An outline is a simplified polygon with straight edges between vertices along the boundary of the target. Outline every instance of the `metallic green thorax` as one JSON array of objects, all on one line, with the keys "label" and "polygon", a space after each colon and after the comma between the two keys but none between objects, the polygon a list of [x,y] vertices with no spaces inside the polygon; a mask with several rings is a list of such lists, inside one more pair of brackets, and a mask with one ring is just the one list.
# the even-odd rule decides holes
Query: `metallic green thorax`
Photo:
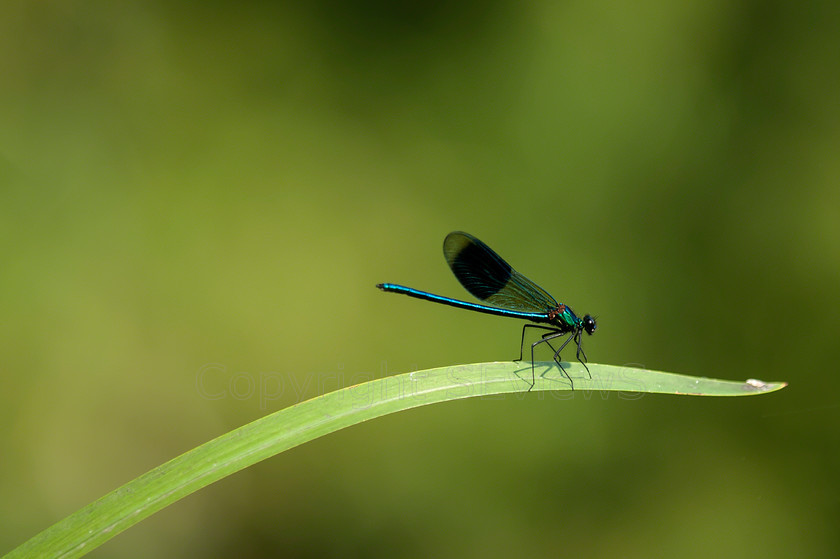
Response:
[{"label": "metallic green thorax", "polygon": [[563,331],[569,331],[578,330],[583,328],[583,320],[575,315],[573,311],[566,305],[560,304],[554,309],[547,312],[548,323]]}]

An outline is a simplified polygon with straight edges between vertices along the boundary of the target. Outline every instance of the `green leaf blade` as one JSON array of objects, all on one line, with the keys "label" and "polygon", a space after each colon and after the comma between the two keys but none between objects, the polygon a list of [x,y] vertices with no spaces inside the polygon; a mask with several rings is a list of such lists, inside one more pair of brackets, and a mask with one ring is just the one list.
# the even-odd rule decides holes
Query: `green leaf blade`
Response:
[{"label": "green leaf blade", "polygon": [[[212,440],[148,472],[69,516],[10,552],[8,558],[39,556],[79,557],[162,508],[220,479],[274,455],[337,430],[388,414],[438,402],[498,394],[529,392],[533,370],[528,362],[492,362],[444,367],[386,377],[335,391],[278,411]],[[715,396],[744,396],[773,392],[787,385],[782,382],[766,383],[754,380],[738,382],[595,364],[589,364],[590,376],[581,364],[564,363],[564,368],[574,381],[576,391],[604,391]],[[571,390],[570,382],[555,363],[535,363],[535,383],[531,392]]]}]

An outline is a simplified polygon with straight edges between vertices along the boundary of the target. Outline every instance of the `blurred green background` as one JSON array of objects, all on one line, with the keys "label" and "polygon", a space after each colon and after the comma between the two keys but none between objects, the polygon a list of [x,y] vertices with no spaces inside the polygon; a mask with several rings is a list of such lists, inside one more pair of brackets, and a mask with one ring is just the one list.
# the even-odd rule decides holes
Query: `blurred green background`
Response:
[{"label": "blurred green background", "polygon": [[458,228],[477,235],[563,302],[599,318],[599,330],[585,345],[591,361],[726,378],[790,381],[783,392],[744,400],[651,396],[631,400],[593,393],[479,399],[421,408],[341,431],[243,471],[158,513],[90,554],[94,557],[209,556],[509,557],[514,554],[607,557],[683,556],[837,557],[840,553],[840,465],[836,311],[840,298],[840,21],[836,2],[640,2],[636,3],[390,2],[4,2],[0,12],[0,368],[0,551],[8,549],[134,477],[226,431],[326,390],[417,368],[514,358],[521,324],[382,293],[373,284],[387,280],[456,297],[468,297],[447,268],[440,249],[445,234]]}]

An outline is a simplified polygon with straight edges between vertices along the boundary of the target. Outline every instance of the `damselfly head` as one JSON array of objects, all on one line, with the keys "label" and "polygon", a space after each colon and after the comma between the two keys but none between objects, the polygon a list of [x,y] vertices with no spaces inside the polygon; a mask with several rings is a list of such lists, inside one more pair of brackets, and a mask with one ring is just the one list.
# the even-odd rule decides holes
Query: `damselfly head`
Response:
[{"label": "damselfly head", "polygon": [[595,320],[592,316],[587,314],[583,319],[583,328],[587,334],[591,335],[595,330],[597,326]]}]

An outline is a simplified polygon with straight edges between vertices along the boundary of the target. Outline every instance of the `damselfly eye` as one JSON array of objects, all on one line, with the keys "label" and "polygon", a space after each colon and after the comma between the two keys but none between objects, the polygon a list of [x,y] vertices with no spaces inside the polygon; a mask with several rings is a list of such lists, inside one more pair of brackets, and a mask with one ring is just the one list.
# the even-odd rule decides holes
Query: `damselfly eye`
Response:
[{"label": "damselfly eye", "polygon": [[583,319],[583,327],[587,334],[591,335],[595,330],[597,326],[595,320],[590,315],[586,315]]}]

